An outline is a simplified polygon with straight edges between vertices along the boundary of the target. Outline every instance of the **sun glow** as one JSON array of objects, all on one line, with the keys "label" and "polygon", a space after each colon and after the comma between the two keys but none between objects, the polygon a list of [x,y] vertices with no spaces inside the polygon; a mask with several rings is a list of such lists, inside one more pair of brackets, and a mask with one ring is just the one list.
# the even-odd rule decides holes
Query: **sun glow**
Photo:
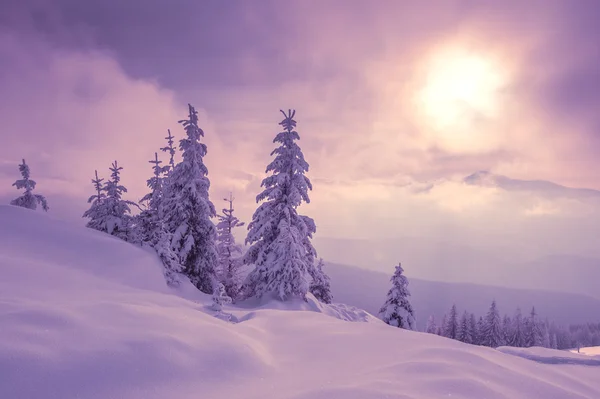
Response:
[{"label": "sun glow", "polygon": [[474,135],[477,126],[482,122],[493,120],[501,115],[503,89],[507,86],[508,78],[506,71],[490,56],[460,49],[453,48],[434,52],[432,56],[426,59],[420,67],[420,75],[415,97],[417,110],[423,123],[432,130],[437,141],[442,141],[443,146],[458,150],[480,149],[493,146],[494,138]]}]

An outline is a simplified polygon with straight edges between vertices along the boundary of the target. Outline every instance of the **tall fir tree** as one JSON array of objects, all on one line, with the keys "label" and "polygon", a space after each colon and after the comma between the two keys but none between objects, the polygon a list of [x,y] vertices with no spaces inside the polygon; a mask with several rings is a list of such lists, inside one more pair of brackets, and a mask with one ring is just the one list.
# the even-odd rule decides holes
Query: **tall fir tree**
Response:
[{"label": "tall fir tree", "polygon": [[167,174],[174,169],[175,165],[174,157],[176,153],[176,149],[174,146],[174,136],[171,135],[170,129],[168,129],[168,136],[164,138],[167,140],[167,146],[160,148],[160,150],[169,154],[169,161],[168,165],[164,166],[162,171]]},{"label": "tall fir tree", "polygon": [[[93,182],[98,193],[89,198],[88,202],[92,203],[92,207],[83,214],[83,218],[89,218],[88,227],[110,234],[126,241],[133,241],[132,227],[131,206],[139,206],[132,201],[124,200],[121,196],[128,191],[121,183],[120,173],[123,168],[118,165],[117,161],[114,161],[110,168],[111,174],[111,178],[101,187],[102,179],[98,179],[96,172],[96,178]],[[101,195],[103,190],[104,196]]]},{"label": "tall fir tree", "polygon": [[209,197],[210,182],[207,176],[209,172],[203,162],[203,158],[207,152],[206,144],[200,142],[200,138],[204,136],[204,132],[198,125],[198,115],[193,106],[188,104],[188,119],[179,121],[185,129],[186,137],[180,140],[179,146],[183,160],[175,166],[169,174],[164,187],[161,203],[161,211],[167,232],[172,235],[171,247],[177,256],[184,272],[198,289],[207,294],[213,294],[216,280],[217,251],[215,246],[216,230],[211,218],[216,216],[215,208]]},{"label": "tall fir tree", "polygon": [[272,173],[263,180],[261,186],[265,188],[256,198],[257,203],[264,201],[256,210],[248,227],[249,232],[245,242],[251,245],[244,257],[244,264],[255,266],[247,277],[244,287],[245,297],[261,297],[266,294],[274,295],[281,300],[297,297],[304,298],[309,289],[311,279],[314,274],[316,252],[310,240],[316,231],[316,225],[312,218],[298,214],[297,208],[303,202],[310,203],[308,191],[313,189],[310,181],[305,175],[310,166],[305,160],[302,152],[296,141],[301,138],[296,131],[295,111],[290,110],[287,114],[281,110],[285,117],[279,124],[283,127],[283,131],[277,134],[273,142],[280,145],[270,153],[276,157],[266,168],[266,173]]},{"label": "tall fir tree", "polygon": [[432,314],[428,319],[425,331],[430,334],[436,334],[438,329],[437,324],[436,326],[435,318]]},{"label": "tall fir tree", "polygon": [[13,184],[17,189],[24,189],[23,194],[10,202],[11,205],[25,208],[33,210],[36,210],[39,204],[45,212],[49,210],[46,198],[42,195],[32,193],[36,186],[36,182],[30,178],[30,169],[24,158],[19,166],[19,170],[23,179],[16,180]]},{"label": "tall fir tree", "polygon": [[468,312],[464,311],[461,317],[458,330],[457,339],[462,342],[469,344],[473,344],[473,338],[471,332],[469,321],[469,317]]},{"label": "tall fir tree", "polygon": [[217,273],[227,295],[234,300],[238,298],[240,282],[239,279],[239,270],[242,265],[242,246],[236,243],[233,231],[236,227],[241,227],[246,224],[242,222],[234,215],[233,203],[234,199],[231,193],[229,197],[224,199],[229,204],[228,208],[222,209],[222,214],[217,216],[219,221],[216,226],[217,232],[216,241],[216,245],[218,256],[218,268]]},{"label": "tall fir tree", "polygon": [[489,310],[486,316],[485,321],[483,325],[483,329],[481,333],[482,339],[482,345],[490,347],[495,348],[503,344],[502,331],[502,325],[499,313],[496,304],[495,299],[491,305]]},{"label": "tall fir tree", "polygon": [[163,162],[158,159],[158,153],[155,152],[155,158],[147,162],[152,163],[153,175],[151,178],[147,180],[147,185],[150,190],[150,192],[143,197],[139,202],[146,203],[148,209],[158,210],[159,208],[160,200],[162,196],[163,175],[163,168],[159,165]]},{"label": "tall fir tree", "polygon": [[330,279],[323,269],[324,267],[324,263],[323,259],[319,259],[314,275],[313,275],[309,290],[319,301],[328,304],[332,303],[333,299],[333,296],[331,292]]},{"label": "tall fir tree", "polygon": [[459,326],[458,323],[458,317],[456,305],[453,305],[450,310],[446,323],[443,328],[444,328],[444,333],[443,333],[445,337],[453,339],[457,339]]},{"label": "tall fir tree", "polygon": [[392,287],[388,292],[386,300],[379,312],[381,319],[386,323],[392,326],[407,329],[413,330],[415,326],[415,320],[413,308],[409,301],[410,293],[408,289],[408,279],[403,274],[403,269],[400,262],[396,267],[393,275],[390,280],[392,283]]}]

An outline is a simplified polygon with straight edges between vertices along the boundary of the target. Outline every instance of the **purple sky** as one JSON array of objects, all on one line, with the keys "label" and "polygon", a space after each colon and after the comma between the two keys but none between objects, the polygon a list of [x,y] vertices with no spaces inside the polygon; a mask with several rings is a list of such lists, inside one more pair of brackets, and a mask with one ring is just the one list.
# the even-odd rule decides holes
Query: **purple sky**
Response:
[{"label": "purple sky", "polygon": [[[471,245],[518,245],[535,240],[535,255],[553,251],[594,252],[596,231],[577,229],[582,220],[600,220],[597,203],[569,198],[549,198],[539,193],[509,193],[499,189],[462,186],[457,179],[482,169],[519,179],[545,179],[569,186],[600,189],[598,152],[600,148],[600,3],[592,0],[473,1],[402,2],[398,1],[241,1],[3,0],[0,16],[0,135],[0,197],[11,198],[19,160],[25,156],[39,185],[57,216],[78,218],[92,189],[88,182],[96,168],[105,176],[110,162],[116,158],[125,168],[123,177],[133,200],[145,194],[145,180],[151,172],[149,163],[169,127],[178,138],[183,130],[175,123],[185,115],[187,101],[199,108],[209,150],[206,162],[210,172],[212,199],[217,203],[230,190],[235,191],[241,218],[249,219],[278,126],[280,108],[296,108],[299,132],[315,190],[305,212],[316,218],[321,237],[367,238],[417,236],[440,240],[468,241]],[[580,235],[571,239],[557,238],[567,227]]]}]

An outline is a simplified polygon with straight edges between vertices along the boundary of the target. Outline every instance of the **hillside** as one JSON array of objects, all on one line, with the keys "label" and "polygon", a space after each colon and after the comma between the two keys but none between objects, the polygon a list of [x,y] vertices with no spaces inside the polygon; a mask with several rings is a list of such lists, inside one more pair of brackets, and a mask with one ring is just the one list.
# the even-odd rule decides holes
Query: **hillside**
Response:
[{"label": "hillside", "polygon": [[[410,288],[412,303],[417,313],[417,326],[423,329],[429,315],[434,315],[438,321],[454,302],[460,311],[468,310],[482,316],[488,310],[492,299],[496,299],[501,313],[512,315],[518,306],[526,314],[534,305],[541,318],[547,317],[552,321],[563,324],[594,322],[600,321],[600,300],[588,296],[559,292],[511,288],[463,283],[447,283],[410,278]],[[331,285],[335,300],[359,307],[373,314],[377,313],[385,298],[386,293],[390,286],[390,275],[380,272],[371,271],[356,267],[336,264],[327,264],[327,270],[332,280]]]},{"label": "hillside", "polygon": [[[279,399],[456,398],[600,398],[600,381],[597,377],[597,367],[586,366],[583,361],[573,364],[544,364],[487,348],[471,346],[436,336],[392,328],[356,309],[344,305],[322,306],[310,298],[308,303],[285,303],[264,301],[256,307],[230,307],[225,309],[237,323],[225,322],[208,307],[209,298],[196,292],[189,284],[176,291],[169,290],[163,282],[159,264],[152,254],[97,232],[68,225],[32,211],[0,205],[0,398],[47,399],[100,399],[275,398]],[[545,351],[544,358],[552,358],[557,351]]]}]

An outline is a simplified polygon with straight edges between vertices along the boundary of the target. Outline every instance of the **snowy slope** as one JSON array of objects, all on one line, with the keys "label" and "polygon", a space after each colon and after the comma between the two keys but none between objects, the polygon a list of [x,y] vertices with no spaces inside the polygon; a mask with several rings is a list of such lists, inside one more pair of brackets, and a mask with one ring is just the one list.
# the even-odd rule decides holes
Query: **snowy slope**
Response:
[{"label": "snowy slope", "polygon": [[[107,398],[129,399],[246,398],[308,399],[427,398],[600,398],[599,368],[585,365],[543,364],[487,348],[473,347],[436,336],[394,329],[350,307],[338,306],[331,308],[314,303],[285,305],[277,302],[263,303],[259,308],[228,308],[239,322],[234,324],[215,317],[208,307],[209,299],[185,286],[182,292],[171,292],[163,283],[159,265],[151,254],[96,232],[60,223],[44,215],[21,209],[0,206],[0,398],[36,399]],[[365,322],[348,322],[339,317]]]}]

